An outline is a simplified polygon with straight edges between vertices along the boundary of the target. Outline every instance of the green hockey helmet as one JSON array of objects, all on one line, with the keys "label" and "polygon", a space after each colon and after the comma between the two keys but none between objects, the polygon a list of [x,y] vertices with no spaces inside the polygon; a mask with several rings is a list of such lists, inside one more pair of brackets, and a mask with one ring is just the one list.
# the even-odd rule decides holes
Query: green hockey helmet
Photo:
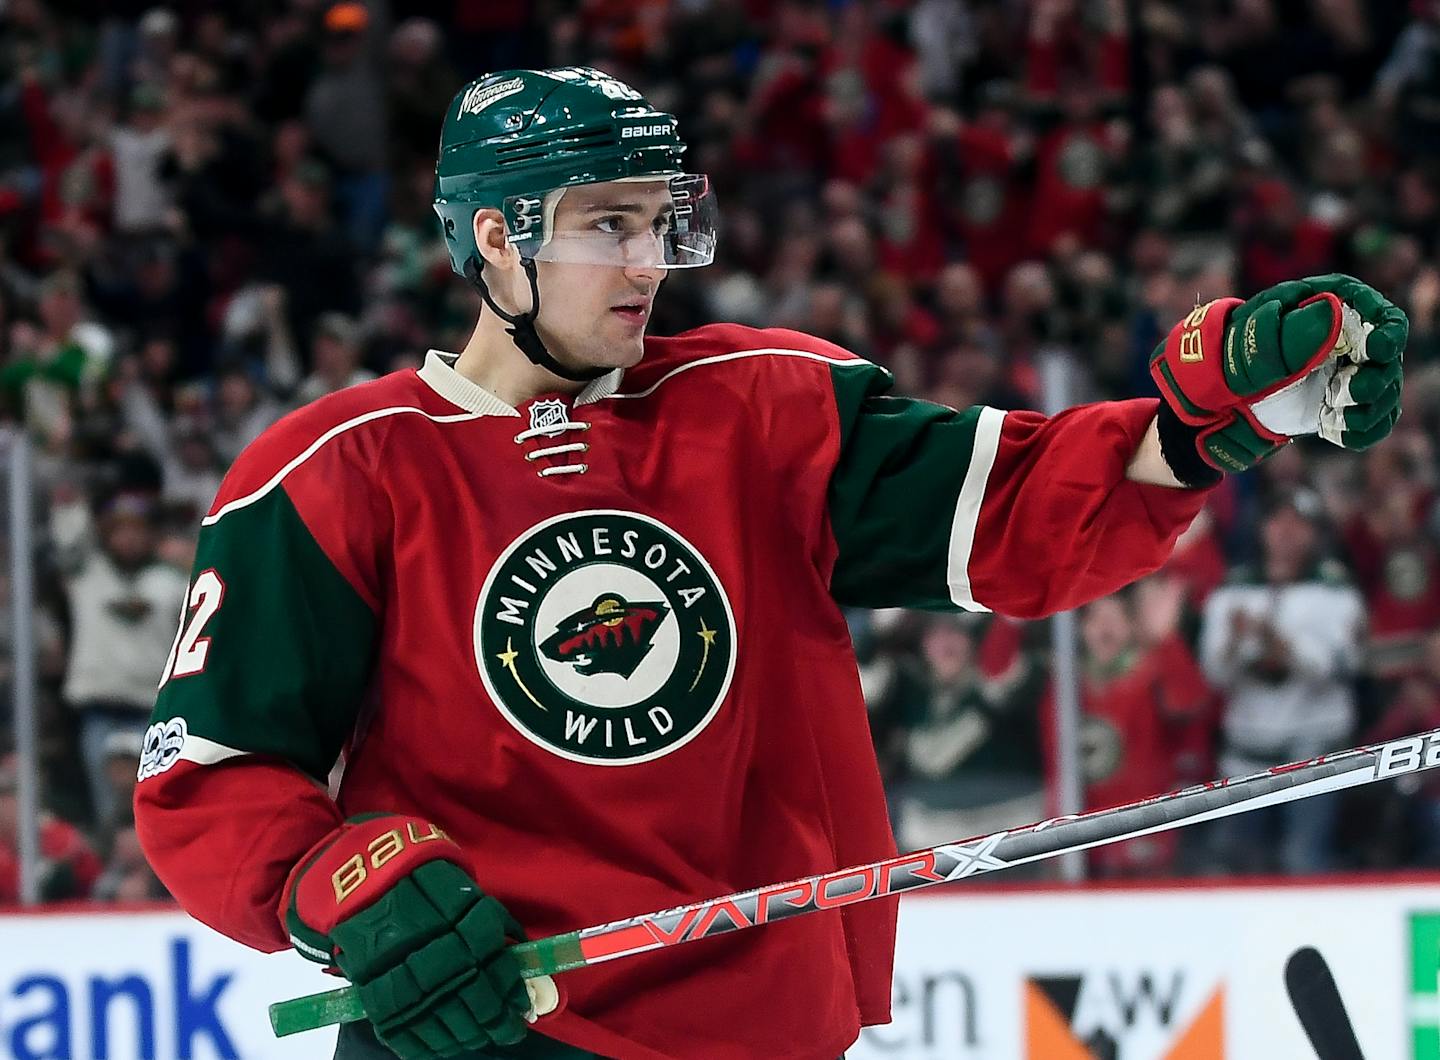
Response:
[{"label": "green hockey helmet", "polygon": [[[434,207],[441,221],[452,268],[475,286],[487,306],[509,325],[506,330],[525,357],[561,378],[582,382],[605,373],[603,368],[580,370],[563,366],[549,353],[534,326],[540,309],[536,261],[670,269],[707,265],[714,257],[718,214],[708,177],[684,172],[680,162],[685,149],[674,116],[654,109],[635,89],[592,67],[567,67],[545,70],[506,70],[473,80],[454,97],[443,121],[436,171]],[[474,237],[474,214],[483,207],[501,211],[509,243],[516,248],[530,284],[531,309],[514,315],[497,305],[482,276],[483,262]],[[612,182],[641,182],[664,189],[647,207],[634,202],[587,202],[581,223],[556,226],[556,208],[571,188]]]},{"label": "green hockey helmet", "polygon": [[[463,277],[482,266],[473,232],[473,216],[482,207],[501,211],[509,240],[526,262],[550,260],[609,265],[636,263],[664,269],[702,266],[713,261],[717,229],[717,208],[707,177],[684,172],[681,159],[685,150],[674,116],[654,109],[635,89],[598,70],[582,66],[544,70],[506,70],[471,81],[454,97],[443,121],[433,203],[442,224],[452,268]],[[669,192],[666,216],[639,227],[611,222],[587,230],[555,232],[555,208],[570,187],[615,181],[663,184]]]}]

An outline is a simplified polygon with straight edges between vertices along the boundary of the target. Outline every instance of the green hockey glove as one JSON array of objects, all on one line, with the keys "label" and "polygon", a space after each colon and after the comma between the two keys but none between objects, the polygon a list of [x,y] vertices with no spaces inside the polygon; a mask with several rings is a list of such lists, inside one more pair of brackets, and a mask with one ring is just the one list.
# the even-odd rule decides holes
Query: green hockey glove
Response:
[{"label": "green hockey glove", "polygon": [[1223,471],[1244,471],[1300,435],[1315,434],[1346,449],[1363,450],[1387,436],[1399,415],[1403,350],[1409,329],[1406,314],[1376,290],[1351,276],[1333,274],[1276,284],[1246,301],[1225,297],[1198,307],[1176,326],[1151,357],[1151,373],[1172,416],[1161,415],[1162,442],[1173,467],[1177,419],[1204,465]]},{"label": "green hockey glove", "polygon": [[353,982],[379,1039],[403,1060],[448,1055],[517,1043],[525,1035],[527,1022],[558,1008],[560,999],[552,979],[533,979],[528,990],[518,962],[504,950],[510,942],[526,938],[520,927],[497,900],[484,894],[463,866],[463,851],[438,828],[418,819],[394,814],[352,818],[302,860],[288,882],[281,915],[294,947],[310,959],[337,966]]}]

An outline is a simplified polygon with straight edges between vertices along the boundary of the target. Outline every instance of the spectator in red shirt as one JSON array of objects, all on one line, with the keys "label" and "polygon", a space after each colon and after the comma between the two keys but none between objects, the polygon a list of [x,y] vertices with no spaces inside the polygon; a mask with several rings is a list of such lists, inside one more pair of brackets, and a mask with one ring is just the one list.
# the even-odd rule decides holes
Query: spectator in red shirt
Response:
[{"label": "spectator in red shirt", "polygon": [[[1081,621],[1083,679],[1081,745],[1086,811],[1127,803],[1172,789],[1189,769],[1180,754],[1192,751],[1181,738],[1187,728],[1208,726],[1213,732],[1213,695],[1191,650],[1178,633],[1184,602],[1184,584],[1170,579],[1152,578],[1140,585],[1133,605],[1122,593],[1103,598],[1085,607]],[[1098,848],[1090,853],[1092,871],[1099,877],[1150,877],[1172,874],[1178,845],[1177,833],[1169,832]],[[1041,707],[1048,743],[1053,746],[1053,690],[1048,689]]]},{"label": "spectator in red shirt", "polygon": [[929,119],[931,145],[936,155],[939,208],[949,229],[963,246],[966,260],[978,273],[991,293],[998,292],[1008,271],[1022,260],[1027,247],[1014,235],[1025,227],[1030,194],[1025,169],[1033,154],[1033,137],[1017,118],[1013,87],[1003,83],[984,86],[973,121],[965,121],[957,111],[936,107]]},{"label": "spectator in red shirt", "polygon": [[1343,537],[1347,558],[1366,601],[1369,622],[1366,669],[1371,676],[1382,681],[1394,680],[1419,667],[1422,641],[1428,632],[1440,626],[1440,556],[1426,525],[1437,499],[1431,482],[1433,455],[1424,434],[1410,432],[1366,455],[1365,502],[1344,526]]},{"label": "spectator in red shirt", "polygon": [[1074,236],[1084,246],[1095,247],[1103,241],[1108,214],[1106,186],[1117,155],[1127,145],[1119,126],[1104,122],[1093,112],[1094,100],[1086,90],[1078,88],[1066,98],[1067,120],[1044,136],[1037,144],[1035,190],[1029,217],[1029,251],[1036,256],[1047,256],[1065,236]]},{"label": "spectator in red shirt", "polygon": [[819,65],[819,52],[827,31],[822,19],[794,5],[786,5],[778,14],[772,26],[772,39],[756,64],[746,108],[746,119],[739,127],[745,130],[734,145],[738,164],[757,172],[799,173],[813,176],[821,173],[829,151],[825,123],[827,105],[825,87]]},{"label": "spectator in red shirt", "polygon": [[[101,861],[81,832],[72,825],[43,810],[40,817],[40,895],[42,902],[88,898],[102,870]],[[19,819],[16,758],[12,755],[0,762],[0,904],[14,904],[20,900]]]},{"label": "spectator in red shirt", "polygon": [[929,287],[944,266],[946,249],[933,195],[933,180],[926,142],[918,135],[904,134],[893,138],[885,145],[886,187],[878,206],[878,262],[883,269],[913,284]]},{"label": "spectator in red shirt", "polygon": [[1116,155],[1128,146],[1120,125],[1103,120],[1101,109],[1127,89],[1128,42],[1122,5],[1107,2],[1084,12],[1071,0],[1038,0],[1032,11],[1027,43],[1026,90],[1033,103],[1059,108],[1062,120],[1038,141],[1035,158],[1035,195],[1029,215],[1029,250],[1035,256],[1045,256],[1062,236],[1073,235],[1085,246],[1094,246],[1101,240],[1107,215],[1106,178]]},{"label": "spectator in red shirt", "polygon": [[1278,177],[1261,181],[1252,188],[1241,216],[1240,254],[1244,289],[1263,288],[1295,275],[1310,275],[1325,271],[1334,259],[1335,231],[1327,222],[1306,215],[1295,191],[1285,180]]}]

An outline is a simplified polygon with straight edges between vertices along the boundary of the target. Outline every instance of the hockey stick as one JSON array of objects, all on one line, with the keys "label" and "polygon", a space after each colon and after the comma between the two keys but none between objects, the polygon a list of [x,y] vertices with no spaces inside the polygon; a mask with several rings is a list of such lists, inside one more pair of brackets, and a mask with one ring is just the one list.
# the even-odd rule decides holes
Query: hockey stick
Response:
[{"label": "hockey stick", "polygon": [[[1374,746],[1356,748],[1238,778],[1210,782],[1109,809],[1052,819],[1020,828],[904,854],[876,863],[843,869],[518,944],[511,948],[527,978],[557,973],[751,927],[1039,861],[1082,850],[1340,790],[1440,766],[1440,729]],[[364,1017],[356,989],[348,987],[271,1004],[268,1014],[277,1037]]]},{"label": "hockey stick", "polygon": [[1315,947],[1305,946],[1295,951],[1287,961],[1284,973],[1286,988],[1297,1017],[1319,1060],[1365,1060],[1328,963]]}]

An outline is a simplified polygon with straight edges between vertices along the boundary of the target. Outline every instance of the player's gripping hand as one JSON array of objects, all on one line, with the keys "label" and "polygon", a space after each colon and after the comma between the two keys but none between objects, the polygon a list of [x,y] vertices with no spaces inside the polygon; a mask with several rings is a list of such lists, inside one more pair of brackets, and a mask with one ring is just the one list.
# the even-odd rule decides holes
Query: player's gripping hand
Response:
[{"label": "player's gripping hand", "polygon": [[1316,434],[1346,449],[1363,450],[1389,434],[1399,414],[1403,350],[1409,329],[1405,313],[1370,286],[1348,275],[1333,274],[1276,284],[1246,301],[1225,297],[1200,306],[1179,323],[1152,355],[1150,369],[1168,408],[1161,414],[1161,440],[1172,467],[1189,456],[1175,453],[1182,437],[1208,467],[1229,472],[1246,470],[1299,435]]},{"label": "player's gripping hand", "polygon": [[529,992],[518,962],[504,949],[526,936],[500,902],[485,895],[464,867],[461,849],[438,828],[418,819],[393,814],[352,818],[302,860],[289,877],[283,909],[284,924],[296,949],[313,960],[336,965],[354,984],[379,1039],[403,1060],[414,1060],[514,1044],[526,1034],[526,1023],[555,1009],[560,1001],[552,979],[532,979]]}]

